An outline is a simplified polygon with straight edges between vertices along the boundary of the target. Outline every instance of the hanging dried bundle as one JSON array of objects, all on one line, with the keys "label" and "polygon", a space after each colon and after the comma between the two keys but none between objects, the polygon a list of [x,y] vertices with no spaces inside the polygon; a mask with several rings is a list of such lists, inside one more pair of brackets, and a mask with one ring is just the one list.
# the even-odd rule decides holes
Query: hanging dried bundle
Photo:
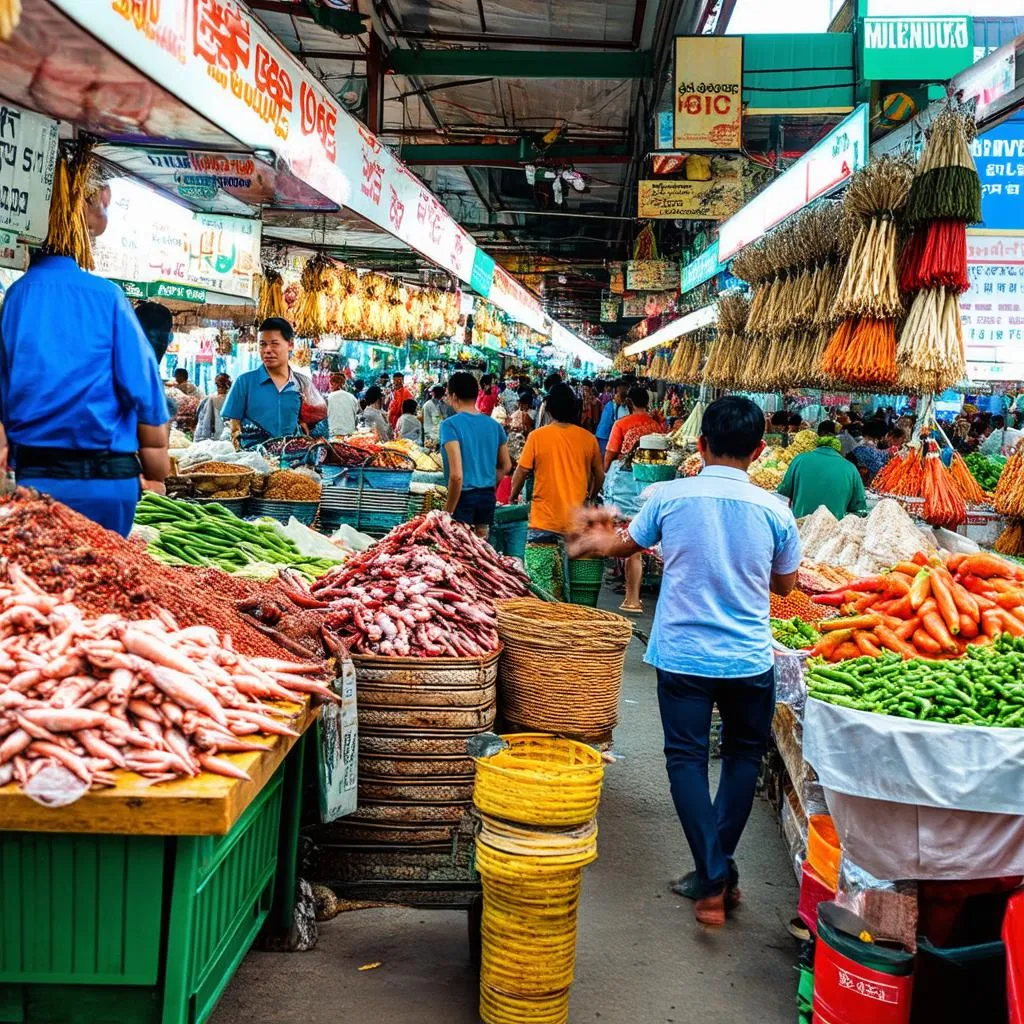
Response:
[{"label": "hanging dried bundle", "polygon": [[1009,522],[1005,529],[1000,533],[993,546],[994,550],[1002,554],[1017,556],[1024,554],[1024,523],[1020,520],[1014,520]]},{"label": "hanging dried bundle", "polygon": [[854,385],[893,385],[898,379],[896,360],[896,339],[894,323],[890,320],[863,317],[843,320],[832,336],[822,358],[822,371],[838,382]]},{"label": "hanging dried bundle", "polygon": [[[94,269],[91,241],[86,218],[86,201],[90,188],[93,163],[90,146],[83,144],[70,144],[62,147],[56,162],[47,236],[42,246],[44,253],[72,257],[83,270]],[[100,186],[96,182],[93,192]]]},{"label": "hanging dried bundle", "polygon": [[735,378],[737,369],[741,363],[747,343],[744,332],[750,309],[750,302],[739,292],[728,292],[719,297],[718,308],[717,337],[710,348],[704,368],[703,379],[707,385],[715,387],[729,387]]},{"label": "hanging dried bundle", "polygon": [[971,114],[946,109],[936,117],[929,131],[928,139],[916,171],[906,211],[908,221],[913,224],[942,219],[950,219],[968,223],[981,221],[981,187],[970,146],[976,135],[976,125]]},{"label": "hanging dried bundle", "polygon": [[943,219],[920,225],[916,228],[904,248],[900,262],[900,289],[905,293],[911,293],[922,289],[944,287],[960,294],[969,288],[967,261],[966,224],[961,221]]},{"label": "hanging dried bundle", "polygon": [[897,231],[895,218],[906,202],[913,175],[912,165],[902,159],[882,157],[854,175],[843,203],[843,219],[853,240],[835,302],[838,316],[865,316],[879,319],[896,318],[902,311],[897,278]]},{"label": "hanging dried bundle", "polygon": [[900,380],[908,389],[925,392],[936,392],[955,385],[964,377],[966,370],[959,305],[956,293],[940,288],[921,291],[915,297],[901,334],[897,353],[901,374]]},{"label": "hanging dried bundle", "polygon": [[1002,515],[1024,520],[1024,448],[1018,447],[1010,456],[1005,465],[996,489],[993,502],[996,511]]},{"label": "hanging dried bundle", "polygon": [[295,328],[297,334],[309,338],[317,337],[326,331],[324,303],[324,297],[330,285],[330,275],[333,261],[319,252],[309,259],[303,268],[301,279],[302,296],[296,313]]},{"label": "hanging dried bundle", "polygon": [[259,322],[271,317],[287,317],[287,309],[284,298],[283,279],[277,271],[265,266],[261,278],[257,308],[257,318]]},{"label": "hanging dried bundle", "polygon": [[20,21],[22,10],[22,0],[0,0],[0,41],[6,42],[12,37],[17,28]]}]

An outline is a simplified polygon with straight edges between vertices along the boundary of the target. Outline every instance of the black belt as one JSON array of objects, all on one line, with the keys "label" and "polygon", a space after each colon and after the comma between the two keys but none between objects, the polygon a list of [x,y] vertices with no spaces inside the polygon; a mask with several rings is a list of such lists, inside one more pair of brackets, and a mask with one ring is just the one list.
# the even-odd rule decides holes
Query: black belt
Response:
[{"label": "black belt", "polygon": [[137,454],[105,451],[31,447],[18,445],[15,450],[15,461],[16,475],[19,479],[25,477],[84,480],[92,479],[101,480],[131,479],[140,475],[143,470]]}]

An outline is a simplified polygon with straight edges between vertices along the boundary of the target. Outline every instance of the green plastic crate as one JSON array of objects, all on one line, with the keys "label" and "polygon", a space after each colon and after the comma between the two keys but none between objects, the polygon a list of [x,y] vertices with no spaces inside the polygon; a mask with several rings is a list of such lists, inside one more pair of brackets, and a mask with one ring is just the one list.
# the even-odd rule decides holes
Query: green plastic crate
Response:
[{"label": "green plastic crate", "polygon": [[[271,911],[280,852],[295,845],[298,824],[288,815],[285,827],[295,834],[282,838],[282,810],[287,774],[289,799],[300,799],[302,742],[268,782],[226,836],[169,837],[0,832],[0,1024],[203,1024]],[[294,861],[284,885],[294,886]]]}]

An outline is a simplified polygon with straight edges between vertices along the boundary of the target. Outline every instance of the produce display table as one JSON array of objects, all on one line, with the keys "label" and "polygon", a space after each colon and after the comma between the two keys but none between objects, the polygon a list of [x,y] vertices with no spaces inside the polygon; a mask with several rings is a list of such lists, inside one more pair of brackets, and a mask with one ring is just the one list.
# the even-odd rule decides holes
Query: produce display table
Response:
[{"label": "produce display table", "polygon": [[318,711],[308,706],[290,725],[303,736],[268,739],[266,752],[252,752],[232,758],[252,776],[252,783],[210,774],[154,786],[127,772],[114,788],[88,793],[69,807],[48,809],[37,805],[11,785],[0,789],[0,984],[0,1023],[18,1024],[203,1024],[268,916],[287,930],[293,912],[302,770],[302,746]]}]

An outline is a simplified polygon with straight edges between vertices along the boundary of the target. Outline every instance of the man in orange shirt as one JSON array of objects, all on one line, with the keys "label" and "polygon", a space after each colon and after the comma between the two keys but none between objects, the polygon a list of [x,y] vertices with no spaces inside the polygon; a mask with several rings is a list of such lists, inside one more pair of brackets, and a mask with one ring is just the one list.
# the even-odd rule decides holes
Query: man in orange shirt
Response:
[{"label": "man in orange shirt", "polygon": [[511,501],[515,501],[522,489],[530,472],[534,473],[534,489],[529,521],[531,541],[555,540],[571,531],[575,511],[600,491],[604,478],[599,447],[594,436],[578,425],[579,407],[572,390],[567,384],[558,384],[547,396],[546,407],[553,420],[549,425],[533,430],[528,437],[512,481]]},{"label": "man in orange shirt", "polygon": [[604,468],[606,472],[615,460],[630,453],[643,435],[657,433],[664,433],[663,427],[648,413],[649,395],[645,388],[634,386],[628,391],[627,400],[632,413],[614,423],[605,451]]},{"label": "man in orange shirt", "polygon": [[392,398],[389,406],[388,419],[393,434],[395,431],[398,419],[403,413],[404,401],[415,398],[409,389],[405,387],[404,376],[401,372],[394,372],[393,377],[393,389]]}]

